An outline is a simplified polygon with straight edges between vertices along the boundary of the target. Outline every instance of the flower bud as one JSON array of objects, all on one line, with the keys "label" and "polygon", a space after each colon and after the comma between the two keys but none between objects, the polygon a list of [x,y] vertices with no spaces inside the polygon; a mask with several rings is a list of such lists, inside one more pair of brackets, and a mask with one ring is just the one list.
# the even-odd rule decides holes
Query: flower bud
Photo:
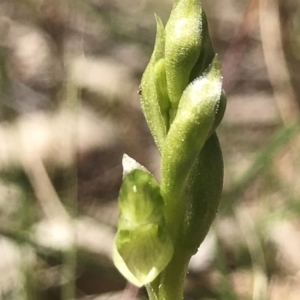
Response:
[{"label": "flower bud", "polygon": [[113,256],[114,264],[127,280],[138,286],[147,284],[155,279],[158,274],[162,271],[172,258],[173,250],[173,245],[166,228],[164,216],[164,202],[160,192],[159,185],[152,175],[139,165],[126,156],[123,160],[125,163],[124,177],[119,194],[119,208],[120,214],[118,224],[118,230],[114,241]]},{"label": "flower bud", "polygon": [[[176,116],[171,126],[163,148],[161,174],[162,172],[161,192],[166,204],[166,210],[165,215],[167,224],[172,224],[171,227],[176,227],[176,220],[183,209],[182,198],[189,174],[203,146],[211,133],[215,122],[221,96],[222,88],[222,80],[219,60],[216,56],[211,65],[203,76],[193,81],[186,89],[183,94],[179,104]],[[177,228],[171,228],[174,234]]]},{"label": "flower bud", "polygon": [[166,60],[166,72],[168,93],[173,109],[173,116],[175,113],[182,94],[189,82],[190,73],[199,57],[202,39],[202,8],[199,0],[179,0],[174,6],[166,26],[165,58]]}]

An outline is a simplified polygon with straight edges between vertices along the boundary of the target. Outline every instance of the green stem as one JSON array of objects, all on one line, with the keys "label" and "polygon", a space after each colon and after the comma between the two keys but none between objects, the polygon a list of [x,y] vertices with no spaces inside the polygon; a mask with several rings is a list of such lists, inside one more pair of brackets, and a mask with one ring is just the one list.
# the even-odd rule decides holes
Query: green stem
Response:
[{"label": "green stem", "polygon": [[146,289],[150,300],[158,300],[158,285],[156,285],[156,281],[159,285],[159,279],[158,281],[157,279],[150,283],[151,284],[146,285]]},{"label": "green stem", "polygon": [[147,288],[148,295],[150,300],[182,300],[183,296],[184,282],[190,257],[191,256],[182,251],[176,251],[171,261],[166,268],[160,275],[159,278],[152,283]]}]

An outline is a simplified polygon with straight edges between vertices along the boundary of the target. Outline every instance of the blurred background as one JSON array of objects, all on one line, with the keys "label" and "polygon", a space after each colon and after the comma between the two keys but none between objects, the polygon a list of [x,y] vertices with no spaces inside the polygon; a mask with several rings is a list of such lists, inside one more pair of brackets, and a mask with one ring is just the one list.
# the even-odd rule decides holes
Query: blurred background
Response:
[{"label": "blurred background", "polygon": [[[141,76],[152,52],[155,35],[154,13],[158,14],[165,23],[173,4],[171,0],[0,0],[0,300],[54,300],[147,299],[145,290],[138,291],[127,283],[113,266],[111,252],[118,214],[117,198],[122,176],[121,160],[123,153],[127,153],[149,169],[159,178],[160,158],[141,112],[137,91]],[[223,67],[224,85],[228,98],[227,111],[218,132],[224,155],[225,177],[223,197],[216,220],[198,253],[192,258],[185,286],[185,300],[300,299],[300,151],[299,124],[300,86],[300,2],[293,0],[202,0],[203,5],[208,17],[214,49],[220,55]]]}]

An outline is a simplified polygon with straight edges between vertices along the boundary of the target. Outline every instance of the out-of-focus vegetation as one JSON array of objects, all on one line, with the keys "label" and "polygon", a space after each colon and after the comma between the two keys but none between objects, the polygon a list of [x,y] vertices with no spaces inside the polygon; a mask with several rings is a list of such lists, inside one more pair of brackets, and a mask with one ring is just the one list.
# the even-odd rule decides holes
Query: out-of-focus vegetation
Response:
[{"label": "out-of-focus vegetation", "polygon": [[[159,156],[149,133],[141,112],[137,91],[141,75],[151,54],[154,41],[155,29],[154,13],[159,14],[165,22],[173,1],[53,0],[0,0],[0,239],[0,299],[63,299],[119,299],[146,298],[143,289],[136,296],[136,290],[125,282],[113,266],[111,259],[111,248],[118,214],[116,200],[122,176],[121,159],[124,152],[144,165],[155,174],[159,173]],[[224,85],[228,98],[227,112],[219,131],[225,162],[225,183],[222,203],[212,229],[206,240],[192,260],[186,283],[186,299],[271,299],[299,300],[300,291],[300,143],[299,137],[300,61],[300,3],[292,0],[256,0],[246,1],[224,0],[211,1],[203,0],[203,6],[207,13],[215,51],[221,55],[223,65]]]}]

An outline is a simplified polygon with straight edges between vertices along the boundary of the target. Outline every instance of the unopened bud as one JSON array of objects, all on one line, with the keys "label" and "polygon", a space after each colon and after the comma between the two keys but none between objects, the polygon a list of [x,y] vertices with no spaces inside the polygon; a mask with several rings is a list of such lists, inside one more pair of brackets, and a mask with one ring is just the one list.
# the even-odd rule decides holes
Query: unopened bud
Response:
[{"label": "unopened bud", "polygon": [[127,280],[138,286],[142,286],[154,280],[170,261],[173,254],[173,245],[170,237],[167,231],[164,216],[164,202],[160,192],[160,188],[158,183],[151,174],[138,164],[133,163],[130,163],[128,156],[125,156],[125,168],[129,167],[129,170],[124,170],[124,176],[119,195],[118,201],[120,214],[118,224],[118,230],[114,241],[113,256],[114,264]]},{"label": "unopened bud", "polygon": [[188,85],[191,71],[198,60],[201,48],[202,38],[202,8],[199,0],[179,0],[174,6],[166,26],[165,58],[166,60],[166,72],[169,97],[175,112],[183,92]]}]

